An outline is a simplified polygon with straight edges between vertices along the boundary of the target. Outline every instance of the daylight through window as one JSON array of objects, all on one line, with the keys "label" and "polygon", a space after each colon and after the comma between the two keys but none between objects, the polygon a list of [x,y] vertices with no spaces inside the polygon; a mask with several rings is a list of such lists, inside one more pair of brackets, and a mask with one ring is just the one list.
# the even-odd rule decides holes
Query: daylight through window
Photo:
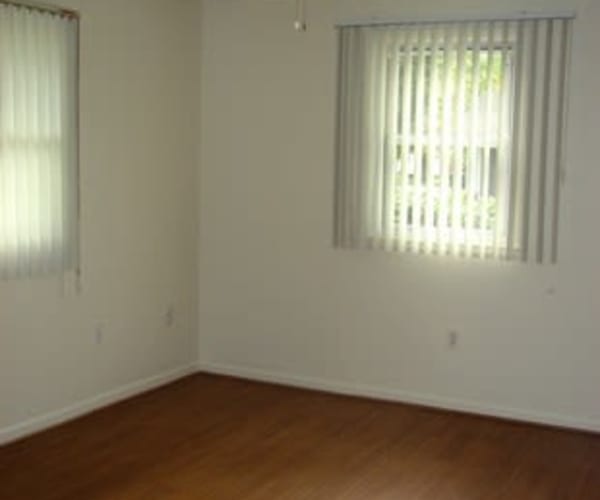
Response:
[{"label": "daylight through window", "polygon": [[563,19],[537,20],[415,24],[386,27],[345,27],[340,30],[340,54],[336,218],[336,245],[351,248],[379,248],[420,253],[545,261],[557,261],[560,183],[563,168],[566,79],[571,21]]},{"label": "daylight through window", "polygon": [[71,14],[48,12],[32,7],[0,4],[0,279],[54,274],[76,269],[78,264],[77,122],[77,20]]}]

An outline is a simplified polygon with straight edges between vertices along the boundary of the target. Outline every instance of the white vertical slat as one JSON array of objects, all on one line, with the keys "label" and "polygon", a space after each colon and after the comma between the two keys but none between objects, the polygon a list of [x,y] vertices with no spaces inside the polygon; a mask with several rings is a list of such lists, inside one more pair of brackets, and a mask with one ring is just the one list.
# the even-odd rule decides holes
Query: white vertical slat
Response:
[{"label": "white vertical slat", "polygon": [[497,148],[496,177],[495,175],[496,214],[495,223],[493,229],[493,255],[496,259],[503,258],[506,254],[506,217],[508,210],[508,193],[509,189],[508,172],[510,165],[507,161],[508,141],[508,123],[510,100],[512,95],[510,82],[512,74],[509,47],[511,35],[511,22],[504,21],[500,30],[501,58],[501,71],[502,85],[498,97],[498,116],[496,140]]},{"label": "white vertical slat", "polygon": [[535,221],[531,207],[535,206],[531,200],[533,192],[532,187],[537,150],[533,142],[537,140],[537,132],[540,125],[537,113],[537,92],[539,88],[539,59],[538,55],[539,49],[539,21],[532,21],[531,40],[527,53],[528,83],[527,94],[527,124],[522,132],[525,137],[525,145],[526,151],[524,169],[524,178],[522,212],[521,247],[521,259],[528,262],[530,255],[531,231],[532,221]]},{"label": "white vertical slat", "polygon": [[404,46],[402,62],[404,70],[403,76],[402,89],[401,144],[402,144],[401,165],[402,167],[399,186],[400,195],[399,206],[399,235],[400,249],[405,252],[408,247],[408,206],[410,201],[408,193],[409,183],[409,178],[410,148],[412,143],[411,138],[413,134],[412,121],[412,88],[414,67],[413,66],[413,51],[415,40],[415,33],[412,29],[407,35],[406,42]]},{"label": "white vertical slat", "polygon": [[490,22],[487,28],[487,36],[489,47],[487,58],[488,69],[487,74],[485,101],[483,114],[484,118],[483,137],[483,158],[479,217],[480,221],[479,236],[479,256],[484,259],[488,247],[487,234],[488,216],[486,207],[489,197],[492,143],[493,139],[493,127],[495,123],[493,112],[494,93],[492,80],[493,74],[495,39],[495,30],[494,23]]},{"label": "white vertical slat", "polygon": [[545,132],[545,150],[544,154],[546,158],[544,172],[544,193],[541,211],[543,235],[538,235],[541,239],[538,243],[538,250],[542,252],[540,263],[547,264],[552,264],[553,200],[556,166],[561,161],[555,156],[556,146],[554,142],[559,125],[559,93],[561,77],[560,59],[561,55],[561,21],[553,20],[550,24],[551,35],[550,37],[547,69],[548,75],[548,95],[546,101],[547,126]]},{"label": "white vertical slat", "polygon": [[361,33],[361,29],[355,32],[351,32],[349,37],[352,60],[349,64],[349,76],[351,88],[351,92],[348,97],[349,100],[348,111],[349,120],[348,125],[348,136],[346,140],[347,156],[348,162],[346,186],[344,196],[346,216],[344,232],[345,232],[345,245],[351,249],[355,243],[354,238],[354,227],[362,222],[357,220],[357,214],[354,209],[353,198],[355,192],[356,178],[355,171],[356,167],[356,163],[360,161],[360,144],[358,140],[360,132],[360,110],[363,104],[362,102],[363,96],[361,91],[362,79],[356,78],[360,73],[360,66],[363,53],[363,48],[359,42]]},{"label": "white vertical slat", "polygon": [[462,240],[464,230],[462,222],[462,185],[464,170],[464,157],[465,135],[464,127],[465,121],[464,113],[465,109],[466,77],[465,72],[460,70],[465,64],[466,56],[468,45],[468,36],[471,25],[469,24],[459,31],[458,54],[457,87],[457,96],[454,102],[454,117],[455,121],[454,140],[454,154],[453,171],[452,194],[452,250],[454,256],[459,256],[462,249]]},{"label": "white vertical slat", "polygon": [[431,57],[429,61],[430,69],[429,68],[430,79],[428,91],[428,99],[429,103],[427,129],[427,174],[426,183],[425,236],[425,252],[430,255],[433,250],[435,241],[434,198],[435,187],[434,180],[434,168],[436,167],[439,148],[439,101],[440,95],[438,57],[439,57],[441,38],[439,26],[432,27],[431,42]]},{"label": "white vertical slat", "polygon": [[395,68],[396,72],[395,81],[396,95],[396,114],[394,127],[396,133],[392,140],[394,149],[393,156],[394,165],[393,184],[393,200],[394,218],[393,233],[392,237],[393,241],[392,250],[396,252],[400,251],[401,247],[400,235],[401,219],[401,210],[402,200],[400,194],[400,185],[402,174],[400,169],[403,161],[401,152],[402,148],[402,114],[404,109],[403,94],[403,86],[404,80],[403,69],[403,54],[409,39],[409,35],[406,30],[401,30],[393,47],[393,53],[392,57],[396,60]]},{"label": "white vertical slat", "polygon": [[544,244],[546,232],[546,204],[548,196],[547,192],[549,151],[548,150],[550,132],[551,134],[552,120],[550,114],[550,101],[552,86],[552,74],[553,30],[553,20],[547,20],[544,27],[545,35],[544,53],[542,57],[543,64],[542,89],[540,116],[541,129],[539,177],[537,180],[538,194],[537,221],[536,248],[536,259],[538,263],[543,263],[545,254],[544,248]]},{"label": "white vertical slat", "polygon": [[394,37],[388,31],[385,47],[388,68],[386,84],[386,101],[385,106],[386,118],[385,141],[386,148],[385,167],[385,249],[391,251],[396,243],[394,238],[396,223],[395,219],[396,203],[396,182],[395,184],[397,154],[399,107],[400,90],[398,49],[402,41],[402,36]]},{"label": "white vertical slat", "polygon": [[[68,60],[68,31],[65,26],[59,31],[56,25],[57,30],[56,37],[58,48],[59,59],[62,63],[57,76],[58,80],[58,90],[56,94],[57,106],[59,110],[60,144],[60,152],[61,164],[65,165],[61,175],[57,177],[57,192],[60,192],[59,205],[63,216],[58,218],[60,227],[60,240],[64,242],[68,241],[68,231],[69,221],[67,217],[68,201],[69,193],[65,189],[68,184],[70,171],[68,167],[69,157],[69,141],[67,136],[69,133],[68,126],[70,120],[69,113],[69,98],[66,94],[68,86],[68,77],[64,70]],[[68,253],[64,247],[60,254],[60,265],[64,270],[68,265]]]},{"label": "white vertical slat", "polygon": [[454,112],[453,105],[455,89],[453,80],[451,76],[452,64],[456,57],[457,37],[457,24],[450,24],[445,31],[445,42],[443,50],[444,58],[443,76],[444,88],[444,94],[442,114],[443,116],[441,146],[442,150],[442,164],[440,186],[440,223],[438,237],[439,254],[447,255],[450,241],[451,225],[449,220],[451,211],[450,202],[450,167],[452,156],[452,128]]},{"label": "white vertical slat", "polygon": [[[8,257],[11,245],[10,234],[10,218],[8,214],[10,189],[8,179],[8,170],[7,151],[4,147],[0,152],[0,257],[2,260],[2,265],[0,265],[0,278],[5,279],[9,277]],[[0,61],[6,61],[10,56],[9,50],[7,18],[5,9],[0,9]],[[9,73],[5,71],[4,76],[0,81],[0,102],[6,101],[11,99],[11,79]],[[8,112],[0,113],[0,137],[6,137],[9,131],[8,121],[9,122]]]},{"label": "white vertical slat", "polygon": [[9,277],[15,277],[19,275],[20,253],[18,249],[22,249],[21,236],[19,230],[19,218],[17,208],[18,185],[17,181],[19,149],[17,123],[17,115],[19,111],[18,77],[17,66],[14,62],[19,55],[16,49],[16,30],[15,9],[4,7],[6,14],[6,28],[8,35],[6,42],[8,46],[5,71],[7,84],[9,89],[4,110],[8,119],[6,134],[8,145],[5,160],[6,181],[8,188],[6,203],[6,211],[8,215],[8,228],[10,243],[8,247],[9,267]]},{"label": "white vertical slat", "polygon": [[65,59],[68,70],[65,74],[66,84],[62,95],[64,100],[63,105],[66,117],[64,124],[66,134],[64,143],[65,149],[67,175],[63,179],[63,187],[65,194],[65,206],[66,234],[65,269],[74,269],[79,275],[79,195],[77,187],[79,186],[78,169],[78,119],[77,112],[73,108],[74,97],[78,99],[78,23],[69,22],[65,31],[64,38],[66,53]]},{"label": "white vertical slat", "polygon": [[535,51],[533,52],[534,62],[533,69],[535,77],[531,79],[530,93],[531,99],[529,117],[531,121],[528,126],[527,133],[529,148],[529,160],[527,164],[527,184],[528,189],[526,200],[527,204],[526,215],[526,224],[523,228],[524,238],[524,249],[523,262],[537,262],[537,253],[539,210],[539,192],[538,188],[542,166],[542,149],[543,131],[545,127],[543,120],[543,97],[545,85],[544,76],[546,29],[545,21],[537,21]]},{"label": "white vertical slat", "polygon": [[467,258],[472,255],[473,245],[476,238],[475,230],[474,226],[475,222],[475,205],[477,189],[477,173],[479,168],[480,130],[480,90],[481,66],[482,52],[488,50],[489,42],[486,47],[482,47],[484,31],[481,23],[478,23],[474,31],[474,36],[472,46],[473,57],[472,86],[469,104],[471,109],[470,116],[470,135],[469,142],[467,146],[469,158],[467,165],[466,177],[467,195],[466,220],[465,234],[466,236],[466,246],[465,250]]},{"label": "white vertical slat", "polygon": [[556,160],[554,175],[554,182],[552,198],[551,262],[556,264],[558,260],[559,215],[560,203],[561,199],[560,192],[565,160],[565,146],[564,148],[567,111],[566,97],[568,94],[568,80],[569,58],[571,35],[571,22],[566,20],[561,20],[560,39],[558,46],[560,46],[559,62],[560,74],[556,75],[559,80],[558,85],[557,97],[558,101],[557,112],[557,127],[555,140],[555,151],[554,153]]},{"label": "white vertical slat", "polygon": [[[370,125],[367,134],[368,140],[364,147],[364,160],[369,162],[370,170],[364,170],[364,174],[361,178],[361,184],[366,187],[367,197],[364,202],[366,216],[364,220],[364,226],[362,232],[366,234],[368,246],[379,245],[382,238],[381,209],[381,191],[383,187],[382,166],[382,156],[381,139],[382,135],[381,124],[382,108],[381,110],[382,97],[381,93],[383,88],[382,79],[383,72],[379,31],[364,32],[364,44],[367,52],[363,55],[366,68],[366,79],[364,93],[364,100],[368,105],[368,109],[364,110],[362,119]],[[362,139],[358,137],[354,140],[358,142]]]},{"label": "white vertical slat", "polygon": [[[32,254],[39,255],[42,250],[41,245],[42,236],[41,217],[42,208],[41,203],[41,172],[43,161],[43,151],[41,147],[39,152],[30,157],[30,187],[28,199],[31,225],[30,229],[30,242]],[[32,135],[41,141],[44,135],[42,127],[42,100],[40,93],[42,78],[42,64],[28,66],[28,82],[30,86],[31,130]],[[40,35],[43,21],[40,16],[31,16],[27,36],[29,43],[29,57],[39,62],[43,56],[40,46],[41,39]],[[41,261],[29,259],[29,274],[39,273],[44,269]]]},{"label": "white vertical slat", "polygon": [[527,76],[526,71],[528,67],[526,53],[532,24],[528,22],[519,23],[515,45],[516,57],[513,94],[514,98],[511,123],[512,122],[511,161],[509,202],[507,255],[510,260],[518,255],[521,259],[521,236],[520,223],[522,218],[523,176],[523,171],[520,167],[524,161],[526,147],[523,132],[526,128],[526,98]]},{"label": "white vertical slat", "polygon": [[37,30],[38,64],[34,65],[38,68],[39,79],[38,84],[38,99],[39,105],[36,112],[39,120],[39,140],[44,146],[39,148],[37,155],[39,162],[39,191],[36,196],[40,203],[38,215],[40,224],[40,247],[45,249],[48,258],[43,260],[39,264],[39,273],[49,273],[54,267],[51,261],[52,255],[51,250],[54,244],[52,240],[53,236],[51,228],[54,218],[54,212],[51,208],[51,202],[53,193],[48,184],[50,171],[54,162],[51,155],[51,150],[53,142],[50,121],[53,112],[49,109],[48,96],[49,92],[47,87],[50,76],[50,69],[57,64],[49,55],[52,48],[50,44],[51,39],[48,35],[52,20],[52,16],[39,16]]},{"label": "white vertical slat", "polygon": [[[23,62],[21,68],[21,81],[23,85],[24,102],[23,113],[23,133],[32,141],[41,142],[36,125],[37,118],[36,113],[36,102],[39,94],[35,90],[35,70],[27,62],[36,60],[36,55],[34,51],[34,40],[32,39],[33,23],[36,13],[28,12],[23,18],[22,32]],[[21,184],[21,193],[24,198],[18,201],[22,207],[23,219],[23,240],[26,251],[23,261],[22,275],[26,276],[33,275],[34,267],[39,262],[34,262],[32,258],[35,254],[34,245],[34,233],[35,215],[33,211],[32,200],[36,195],[35,184],[35,167],[39,154],[34,148],[29,147],[25,150],[20,178]]]},{"label": "white vertical slat", "polygon": [[[20,74],[19,82],[23,96],[22,105],[22,117],[23,135],[27,135],[32,141],[37,141],[35,107],[36,98],[34,84],[35,76],[27,61],[34,60],[32,33],[32,13],[28,13],[22,17],[22,22],[19,27],[19,34],[23,57],[22,62],[19,66]],[[33,221],[34,215],[32,211],[31,195],[34,191],[35,164],[37,160],[34,148],[25,148],[23,152],[22,163],[20,169],[19,181],[20,185],[19,194],[22,218],[21,222],[22,240],[24,248],[21,275],[31,275],[32,271],[33,239]]]},{"label": "white vertical slat", "polygon": [[348,105],[347,113],[348,117],[347,132],[345,143],[347,161],[346,166],[346,183],[344,191],[344,209],[346,216],[344,222],[344,246],[351,248],[357,243],[354,237],[354,229],[360,222],[360,215],[355,209],[353,197],[356,190],[356,165],[360,160],[361,149],[359,140],[361,132],[359,116],[363,98],[360,88],[363,79],[356,78],[352,70],[356,71],[356,76],[360,75],[359,67],[363,49],[359,42],[361,31],[349,31],[349,52],[352,56],[352,61],[348,61],[348,76],[350,88],[347,105]]},{"label": "white vertical slat", "polygon": [[51,148],[52,162],[48,164],[50,176],[49,182],[52,195],[51,212],[58,215],[51,220],[52,230],[52,266],[62,266],[63,219],[61,170],[52,167],[63,162],[61,141],[63,132],[61,127],[63,110],[60,104],[61,82],[61,69],[60,34],[56,25],[52,22],[49,26],[49,37],[47,41],[49,49],[50,69],[50,76],[47,82],[44,91],[49,102],[51,110],[51,136],[57,140],[51,142]]},{"label": "white vertical slat", "polygon": [[[30,205],[30,196],[33,191],[32,180],[33,176],[32,167],[39,150],[40,138],[36,136],[34,126],[35,113],[32,105],[35,98],[31,83],[29,65],[30,61],[35,61],[31,52],[31,41],[28,32],[31,19],[36,13],[29,11],[24,15],[19,17],[21,22],[17,34],[21,48],[20,53],[23,57],[19,65],[19,80],[21,99],[21,124],[22,128],[20,135],[27,138],[29,146],[23,149],[22,163],[20,164],[18,177],[20,185],[19,194],[20,229],[23,248],[20,269],[20,276],[29,276],[32,272],[31,266],[33,257],[31,224],[33,216]],[[36,149],[30,146],[36,143]]]},{"label": "white vertical slat", "polygon": [[344,245],[348,248],[359,247],[359,243],[355,238],[356,228],[360,228],[362,223],[362,215],[356,208],[354,197],[357,190],[357,165],[361,159],[361,130],[360,115],[364,97],[362,89],[365,79],[360,77],[365,68],[361,65],[365,54],[362,44],[362,30],[349,31],[349,54],[348,69],[349,89],[347,114],[348,118],[348,129],[345,143],[347,162],[346,183],[344,193],[344,201],[346,217],[344,223]]},{"label": "white vertical slat", "polygon": [[[48,56],[49,44],[49,31],[52,20],[40,16],[37,32],[37,38],[39,63],[38,67],[39,73],[39,107],[37,111],[40,125],[40,137],[52,137],[50,122],[52,114],[48,100],[48,93],[45,82],[49,81],[51,68],[57,63]],[[52,247],[52,233],[47,229],[51,226],[52,220],[51,200],[53,194],[50,184],[50,166],[53,162],[51,153],[52,141],[48,140],[46,147],[41,149],[39,154],[40,164],[39,170],[40,190],[38,194],[39,204],[39,210],[38,214],[40,225],[40,245],[47,253]],[[40,272],[44,274],[50,272],[52,266],[49,258],[40,263]]]},{"label": "white vertical slat", "polygon": [[388,36],[388,30],[384,30],[374,39],[375,47],[376,72],[373,76],[376,86],[376,105],[374,111],[376,115],[376,140],[373,146],[376,157],[376,174],[377,184],[375,204],[375,216],[374,225],[378,236],[378,247],[382,249],[386,249],[385,233],[386,235],[386,198],[387,190],[386,179],[387,181],[385,160],[386,150],[386,111],[387,105],[386,101],[388,70],[386,46]]},{"label": "white vertical slat", "polygon": [[[11,151],[6,147],[0,150],[0,201],[2,209],[0,211],[0,254],[2,261],[0,268],[0,274],[3,279],[10,278],[11,263],[10,256],[13,243],[12,216],[10,212],[12,187],[10,177],[10,162]],[[11,46],[10,42],[11,34],[7,9],[0,6],[0,63],[11,59]],[[4,76],[0,81],[0,97],[1,101],[13,102],[12,69],[10,65],[5,64],[1,66],[4,71]],[[7,137],[11,130],[12,117],[10,115],[13,107],[6,107],[4,113],[0,113],[0,133],[3,137]]]},{"label": "white vertical slat", "polygon": [[16,145],[13,168],[14,198],[14,210],[16,222],[15,231],[18,248],[17,254],[16,273],[17,277],[23,275],[29,254],[29,250],[26,239],[26,225],[27,209],[25,201],[21,201],[26,194],[26,187],[24,183],[24,171],[26,164],[27,147],[21,147],[19,143],[25,145],[27,140],[25,120],[27,112],[27,98],[25,78],[23,72],[25,61],[22,39],[19,35],[23,33],[25,21],[25,15],[18,15],[17,10],[12,8],[12,16],[11,31],[13,36],[11,41],[13,49],[14,87],[15,91],[14,98],[15,111],[13,117],[15,121],[14,126],[14,138]]},{"label": "white vertical slat", "polygon": [[338,32],[338,85],[336,131],[336,158],[334,182],[334,234],[333,243],[335,247],[344,247],[344,231],[346,212],[344,204],[344,199],[346,188],[347,170],[346,166],[349,160],[347,156],[346,139],[347,124],[349,119],[348,115],[349,81],[347,72],[348,64],[348,56],[350,48],[349,39],[349,30],[341,28]]},{"label": "white vertical slat", "polygon": [[418,55],[416,73],[416,80],[415,84],[416,88],[415,119],[414,142],[415,146],[414,161],[413,188],[412,217],[412,248],[413,252],[420,252],[422,248],[422,227],[421,223],[423,212],[423,172],[424,140],[423,140],[425,120],[425,59],[429,41],[427,32],[425,28],[421,28],[418,32]]}]

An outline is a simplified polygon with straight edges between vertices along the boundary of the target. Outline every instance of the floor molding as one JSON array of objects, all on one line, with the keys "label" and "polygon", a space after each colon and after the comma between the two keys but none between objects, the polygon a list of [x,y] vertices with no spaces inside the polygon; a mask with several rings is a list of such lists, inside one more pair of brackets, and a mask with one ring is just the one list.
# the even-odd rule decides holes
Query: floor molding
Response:
[{"label": "floor molding", "polygon": [[562,428],[591,432],[600,433],[600,419],[581,419],[563,415],[529,411],[520,409],[488,406],[475,402],[414,393],[348,382],[335,381],[239,366],[203,362],[184,366],[122,386],[56,411],[50,412],[15,425],[0,429],[0,446],[10,443],[85,415],[102,408],[133,397],[173,382],[197,372],[229,376],[251,380],[345,395],[424,406],[434,408]]},{"label": "floor molding", "polygon": [[197,368],[196,363],[184,366],[150,377],[133,382],[76,403],[65,408],[38,416],[18,424],[0,429],[0,445],[4,445],[80,417],[97,410],[173,382],[196,372]]},{"label": "floor molding", "polygon": [[573,430],[600,433],[600,420],[575,418],[570,416],[519,409],[490,406],[475,402],[448,398],[424,394],[419,394],[391,389],[359,384],[274,372],[252,368],[213,363],[199,363],[198,372],[236,377],[251,380],[345,395],[416,405],[433,408],[471,414]]}]

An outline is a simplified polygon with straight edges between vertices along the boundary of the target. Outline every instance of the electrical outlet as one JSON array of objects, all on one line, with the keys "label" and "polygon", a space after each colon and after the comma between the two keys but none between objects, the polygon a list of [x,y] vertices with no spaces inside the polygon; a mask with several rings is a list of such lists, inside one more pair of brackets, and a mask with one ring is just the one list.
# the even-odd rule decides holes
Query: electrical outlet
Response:
[{"label": "electrical outlet", "polygon": [[297,19],[294,23],[294,29],[298,32],[303,32],[307,31],[307,26],[305,22],[298,20]]},{"label": "electrical outlet", "polygon": [[104,341],[105,327],[103,323],[98,323],[95,328],[94,333],[94,338],[96,345],[100,345],[104,343]]},{"label": "electrical outlet", "polygon": [[448,341],[448,346],[451,350],[457,347],[459,342],[459,332],[455,330],[449,330],[448,332],[448,336],[447,343]]},{"label": "electrical outlet", "polygon": [[166,327],[170,328],[174,326],[175,322],[175,309],[173,305],[169,305],[166,310],[164,316],[164,323]]}]

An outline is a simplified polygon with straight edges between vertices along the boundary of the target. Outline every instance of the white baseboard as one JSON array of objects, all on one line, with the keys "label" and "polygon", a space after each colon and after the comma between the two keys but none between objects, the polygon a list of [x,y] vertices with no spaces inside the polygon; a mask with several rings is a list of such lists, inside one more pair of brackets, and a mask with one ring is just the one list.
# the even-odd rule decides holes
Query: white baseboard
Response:
[{"label": "white baseboard", "polygon": [[498,407],[474,402],[415,393],[348,382],[336,381],[304,376],[287,374],[245,367],[203,362],[199,364],[188,365],[141,380],[126,385],[74,404],[63,409],[48,413],[9,427],[0,428],[0,446],[20,439],[77,418],[102,408],[162,386],[197,372],[231,376],[251,380],[351,396],[355,396],[422,406],[544,425],[600,433],[600,420],[576,418],[569,416],[511,408]]},{"label": "white baseboard", "polygon": [[326,392],[343,395],[363,397],[372,399],[402,403],[458,412],[472,414],[555,427],[589,432],[600,433],[600,420],[576,418],[564,415],[488,405],[476,402],[447,398],[434,395],[420,394],[348,382],[334,381],[311,377],[273,372],[247,367],[233,366],[215,363],[202,363],[198,365],[198,372],[236,377],[251,380]]},{"label": "white baseboard", "polygon": [[74,404],[62,409],[48,413],[9,427],[0,428],[0,446],[20,439],[77,418],[102,408],[173,382],[196,372],[197,368],[195,363],[128,384]]}]

